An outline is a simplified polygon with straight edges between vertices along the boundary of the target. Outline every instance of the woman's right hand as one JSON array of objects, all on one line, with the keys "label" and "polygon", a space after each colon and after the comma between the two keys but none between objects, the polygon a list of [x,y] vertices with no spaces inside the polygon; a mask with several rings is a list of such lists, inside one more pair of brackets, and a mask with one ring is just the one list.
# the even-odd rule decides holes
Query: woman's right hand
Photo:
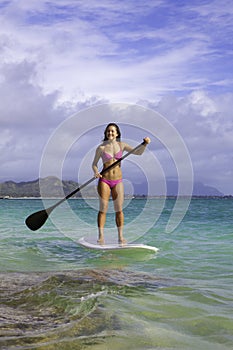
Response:
[{"label": "woman's right hand", "polygon": [[102,176],[99,172],[95,172],[94,175],[95,178],[101,178]]}]

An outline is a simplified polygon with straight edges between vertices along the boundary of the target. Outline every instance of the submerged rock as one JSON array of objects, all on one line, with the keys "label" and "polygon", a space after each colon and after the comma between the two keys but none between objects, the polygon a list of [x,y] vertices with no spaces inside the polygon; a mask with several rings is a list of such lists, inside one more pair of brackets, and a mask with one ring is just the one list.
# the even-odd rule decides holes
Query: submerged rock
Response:
[{"label": "submerged rock", "polygon": [[156,288],[169,282],[144,274],[136,274],[128,271],[116,270],[81,270],[77,271],[68,271],[57,273],[0,273],[0,296],[1,300],[0,315],[0,341],[1,349],[9,349],[16,344],[22,346],[29,343],[41,345],[45,342],[50,345],[46,349],[58,349],[55,339],[67,338],[79,338],[81,343],[88,341],[99,342],[101,337],[114,336],[121,327],[120,319],[104,305],[108,297],[115,296],[126,296],[140,293],[147,288]]}]

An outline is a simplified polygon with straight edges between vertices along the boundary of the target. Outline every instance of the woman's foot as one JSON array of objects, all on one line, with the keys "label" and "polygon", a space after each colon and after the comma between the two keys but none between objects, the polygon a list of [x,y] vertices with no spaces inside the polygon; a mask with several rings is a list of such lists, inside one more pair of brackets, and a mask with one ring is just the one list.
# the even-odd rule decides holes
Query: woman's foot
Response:
[{"label": "woman's foot", "polygon": [[101,235],[97,241],[98,244],[103,245],[104,245],[104,237],[102,236]]},{"label": "woman's foot", "polygon": [[118,242],[120,244],[126,244],[127,242],[123,237],[119,237]]}]

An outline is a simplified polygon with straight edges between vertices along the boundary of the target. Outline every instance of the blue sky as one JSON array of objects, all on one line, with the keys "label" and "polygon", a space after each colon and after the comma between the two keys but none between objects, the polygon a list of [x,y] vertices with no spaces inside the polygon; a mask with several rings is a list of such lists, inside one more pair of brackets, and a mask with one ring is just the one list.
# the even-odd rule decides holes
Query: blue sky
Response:
[{"label": "blue sky", "polygon": [[[193,165],[195,180],[216,187],[225,194],[233,193],[232,179],[233,175],[232,159],[233,137],[232,109],[233,105],[233,49],[232,45],[233,19],[232,1],[181,1],[161,0],[145,2],[140,0],[136,1],[74,1],[70,0],[42,1],[18,1],[0,1],[0,119],[1,123],[0,136],[1,166],[0,182],[10,179],[17,181],[36,179],[39,174],[40,161],[44,147],[54,131],[71,115],[87,107],[91,107],[103,103],[123,103],[138,104],[161,113],[179,132],[189,150]],[[155,143],[151,148],[163,163],[161,146],[156,149]],[[129,115],[127,123],[135,124],[134,117]],[[145,121],[145,128],[156,128]],[[169,169],[169,163],[163,166]],[[167,176],[173,176],[169,170]],[[69,176],[73,178],[72,169]]]}]

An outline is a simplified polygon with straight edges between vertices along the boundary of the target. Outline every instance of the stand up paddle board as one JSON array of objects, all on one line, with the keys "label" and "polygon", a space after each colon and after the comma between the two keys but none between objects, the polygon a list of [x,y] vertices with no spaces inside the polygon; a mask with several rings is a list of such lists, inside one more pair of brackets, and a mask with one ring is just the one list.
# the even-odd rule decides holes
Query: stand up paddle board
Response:
[{"label": "stand up paddle board", "polygon": [[79,239],[78,243],[82,246],[88,249],[92,249],[106,251],[106,250],[110,251],[123,250],[143,250],[153,252],[157,252],[159,249],[153,246],[148,246],[150,245],[132,243],[122,244],[101,244],[88,242],[87,239],[86,241],[84,236],[83,238]]}]

